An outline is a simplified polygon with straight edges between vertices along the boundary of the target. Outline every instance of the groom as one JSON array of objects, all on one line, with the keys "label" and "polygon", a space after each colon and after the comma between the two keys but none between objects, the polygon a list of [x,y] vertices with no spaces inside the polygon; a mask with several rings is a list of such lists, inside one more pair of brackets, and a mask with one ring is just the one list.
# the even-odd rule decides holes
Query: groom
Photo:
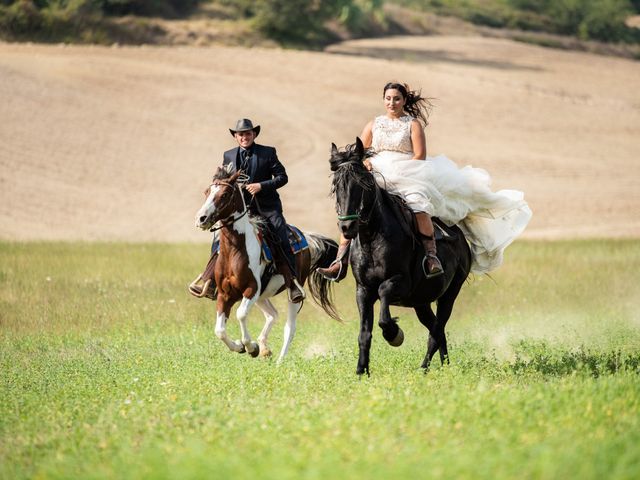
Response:
[{"label": "groom", "polygon": [[[239,145],[223,153],[223,166],[230,166],[232,172],[241,170],[249,176],[244,188],[245,200],[251,214],[263,217],[273,238],[276,242],[274,256],[279,273],[283,275],[285,281],[285,285],[289,290],[289,298],[294,303],[299,303],[306,297],[305,292],[296,279],[296,271],[294,255],[289,244],[287,224],[283,215],[282,204],[277,190],[289,181],[284,167],[277,157],[276,148],[256,144],[255,140],[260,132],[260,125],[254,126],[250,119],[239,119],[236,124],[235,129],[228,129]],[[211,259],[202,278],[207,281],[207,271],[213,273],[217,252]],[[210,299],[214,295],[210,292],[205,292]]]}]

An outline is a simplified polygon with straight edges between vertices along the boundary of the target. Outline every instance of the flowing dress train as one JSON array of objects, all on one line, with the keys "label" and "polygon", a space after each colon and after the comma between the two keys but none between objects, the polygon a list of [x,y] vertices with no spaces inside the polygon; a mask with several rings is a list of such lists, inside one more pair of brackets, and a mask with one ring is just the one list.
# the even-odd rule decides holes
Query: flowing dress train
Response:
[{"label": "flowing dress train", "polygon": [[468,166],[460,168],[444,155],[429,157],[424,161],[414,160],[411,139],[411,124],[413,117],[407,115],[396,120],[382,115],[374,120],[372,132],[372,146],[376,154],[371,158],[372,170],[379,185],[391,192],[401,194],[412,210],[424,212],[438,217],[449,225],[457,224],[464,232],[473,254],[472,273],[486,273],[502,265],[504,249],[519,236],[527,225],[532,215],[522,192],[514,190],[501,190],[494,193],[490,188],[491,178],[485,170]]}]

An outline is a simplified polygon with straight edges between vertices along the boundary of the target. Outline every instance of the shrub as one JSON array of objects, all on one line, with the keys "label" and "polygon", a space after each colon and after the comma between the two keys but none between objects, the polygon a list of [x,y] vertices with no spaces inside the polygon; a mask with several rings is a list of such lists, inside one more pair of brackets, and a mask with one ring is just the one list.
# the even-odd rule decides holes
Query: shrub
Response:
[{"label": "shrub", "polygon": [[589,38],[607,41],[621,41],[630,39],[630,29],[626,26],[625,21],[628,16],[632,14],[632,8],[627,0],[600,0],[589,2],[583,18],[578,28],[578,37],[589,39]]},{"label": "shrub", "polygon": [[344,1],[337,20],[350,32],[357,35],[363,35],[379,29],[380,27],[384,28],[386,24],[386,20],[382,8],[385,0],[354,0],[352,1]]},{"label": "shrub", "polygon": [[20,35],[26,32],[32,32],[40,30],[43,24],[43,17],[38,9],[31,0],[20,0],[7,8],[0,10],[0,30],[12,36]]},{"label": "shrub", "polygon": [[35,2],[31,0],[20,0],[5,8],[0,7],[0,37],[11,40],[72,41],[97,42],[103,37],[98,24],[101,16],[99,1],[93,0],[78,0],[41,2]]},{"label": "shrub", "polygon": [[129,15],[152,16],[175,17],[187,14],[199,5],[200,0],[100,0],[104,13],[111,15]]},{"label": "shrub", "polygon": [[554,2],[551,0],[508,0],[508,3],[517,9],[533,12],[539,13],[543,13],[548,11],[550,4]]},{"label": "shrub", "polygon": [[554,19],[559,33],[575,35],[583,39],[594,39],[613,42],[626,40],[630,41],[632,37],[630,30],[624,23],[626,18],[632,14],[633,9],[628,0],[558,0],[549,7],[549,15]]},{"label": "shrub", "polygon": [[284,44],[292,45],[321,42],[329,37],[324,27],[325,21],[337,14],[341,2],[337,0],[322,1],[310,0],[257,0],[254,4],[253,10],[255,15],[254,24],[258,30],[267,36]]}]

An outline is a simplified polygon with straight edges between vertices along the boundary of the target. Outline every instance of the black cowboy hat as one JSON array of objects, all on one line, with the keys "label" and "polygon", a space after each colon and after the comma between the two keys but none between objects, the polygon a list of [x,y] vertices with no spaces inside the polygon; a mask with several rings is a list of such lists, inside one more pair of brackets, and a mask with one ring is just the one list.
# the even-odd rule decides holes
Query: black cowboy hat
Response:
[{"label": "black cowboy hat", "polygon": [[251,130],[255,132],[257,138],[259,134],[260,130],[260,125],[254,127],[251,120],[245,118],[237,121],[235,129],[228,129],[233,137],[236,133],[241,132],[247,131]]}]

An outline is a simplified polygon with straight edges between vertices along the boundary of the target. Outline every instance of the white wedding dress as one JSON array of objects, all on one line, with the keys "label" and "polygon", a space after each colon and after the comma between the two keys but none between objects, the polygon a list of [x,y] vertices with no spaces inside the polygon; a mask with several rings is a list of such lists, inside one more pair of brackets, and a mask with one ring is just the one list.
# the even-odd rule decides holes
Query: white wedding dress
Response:
[{"label": "white wedding dress", "polygon": [[372,130],[372,147],[376,154],[370,159],[377,183],[388,191],[401,194],[412,210],[424,212],[439,218],[449,225],[457,224],[465,235],[473,253],[472,273],[486,273],[502,265],[504,249],[524,230],[532,215],[522,192],[513,190],[501,190],[493,193],[490,188],[491,178],[485,170],[468,166],[461,168],[443,155],[428,158],[424,161],[414,160],[411,139],[411,124],[413,117],[407,115],[398,119],[381,116],[375,118]]}]

